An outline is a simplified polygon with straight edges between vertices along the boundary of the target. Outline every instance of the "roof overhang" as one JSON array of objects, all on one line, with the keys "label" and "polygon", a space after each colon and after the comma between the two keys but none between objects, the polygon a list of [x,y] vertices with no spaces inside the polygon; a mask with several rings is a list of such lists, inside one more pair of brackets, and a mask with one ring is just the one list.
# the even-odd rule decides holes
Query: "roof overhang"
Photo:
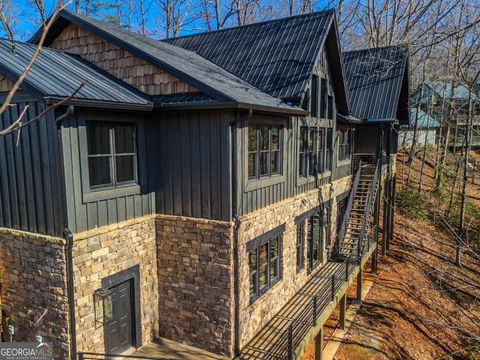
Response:
[{"label": "roof overhang", "polygon": [[347,115],[337,114],[337,120],[342,123],[349,124],[361,124],[362,122],[362,120],[358,118],[351,115]]},{"label": "roof overhang", "polygon": [[281,108],[272,107],[233,102],[200,102],[196,103],[186,103],[178,104],[172,103],[166,104],[158,103],[154,105],[154,110],[164,110],[168,111],[175,110],[198,110],[231,109],[243,109],[275,114],[295,116],[307,116],[308,112],[300,108],[294,107],[285,109]]},{"label": "roof overhang", "polygon": [[396,123],[399,121],[395,118],[386,119],[382,119],[368,118],[370,119],[366,119],[366,123],[372,124],[385,123]]},{"label": "roof overhang", "polygon": [[53,96],[45,96],[45,100],[48,105],[52,105],[64,101],[63,105],[71,105],[81,107],[94,108],[98,109],[119,110],[142,111],[148,112],[153,110],[153,102],[148,102],[145,104],[121,103],[117,102],[109,102],[93,100],[83,99],[75,99],[75,98],[65,101],[65,98]]}]

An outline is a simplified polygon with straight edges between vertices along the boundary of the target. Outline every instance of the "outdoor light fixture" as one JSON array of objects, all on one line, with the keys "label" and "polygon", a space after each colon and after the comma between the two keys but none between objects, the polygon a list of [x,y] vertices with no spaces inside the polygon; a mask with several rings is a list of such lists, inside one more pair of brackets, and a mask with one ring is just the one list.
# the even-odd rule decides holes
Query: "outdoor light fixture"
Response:
[{"label": "outdoor light fixture", "polygon": [[94,295],[95,317],[95,322],[100,326],[104,324],[104,323],[112,318],[112,303],[111,290],[103,288],[95,290]]}]

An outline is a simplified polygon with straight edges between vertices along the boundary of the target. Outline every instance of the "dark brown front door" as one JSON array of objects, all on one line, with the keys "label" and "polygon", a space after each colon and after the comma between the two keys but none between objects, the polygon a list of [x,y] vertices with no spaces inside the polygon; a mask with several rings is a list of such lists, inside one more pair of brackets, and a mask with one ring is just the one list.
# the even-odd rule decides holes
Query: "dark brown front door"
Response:
[{"label": "dark brown front door", "polygon": [[130,349],[133,345],[133,337],[134,333],[133,326],[133,303],[132,299],[133,283],[131,279],[111,288],[110,291],[112,309],[110,318],[105,323],[105,344],[107,353],[112,354],[120,354]]}]

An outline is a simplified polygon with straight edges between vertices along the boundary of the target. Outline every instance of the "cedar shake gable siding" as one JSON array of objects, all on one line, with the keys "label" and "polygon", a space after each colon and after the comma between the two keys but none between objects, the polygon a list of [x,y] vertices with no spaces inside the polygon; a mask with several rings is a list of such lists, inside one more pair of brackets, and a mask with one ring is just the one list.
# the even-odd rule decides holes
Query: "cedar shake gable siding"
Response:
[{"label": "cedar shake gable siding", "polygon": [[7,92],[11,90],[14,84],[11,81],[6,78],[2,76],[0,76],[0,92]]},{"label": "cedar shake gable siding", "polygon": [[198,92],[197,89],[160,69],[142,59],[96,35],[86,29],[75,24],[71,23],[62,31],[58,37],[53,40],[49,47],[77,55],[99,67],[119,79],[149,95],[158,95],[191,92]]}]

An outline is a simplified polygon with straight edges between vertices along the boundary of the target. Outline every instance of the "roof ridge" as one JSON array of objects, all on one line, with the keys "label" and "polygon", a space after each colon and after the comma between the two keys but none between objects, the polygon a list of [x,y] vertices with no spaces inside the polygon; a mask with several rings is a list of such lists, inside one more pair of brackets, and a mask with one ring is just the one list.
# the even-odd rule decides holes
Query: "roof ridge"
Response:
[{"label": "roof ridge", "polygon": [[320,11],[313,12],[304,14],[296,15],[273,19],[241,25],[232,27],[224,28],[216,30],[209,30],[202,32],[187,35],[183,35],[172,38],[168,38],[160,39],[159,41],[165,42],[192,37],[201,36],[203,35],[217,33],[231,31],[238,29],[250,27],[259,26],[270,23],[277,22],[285,21],[293,19],[322,15],[330,13],[335,13],[335,11],[332,7],[331,9],[327,9]]},{"label": "roof ridge", "polygon": [[[158,46],[160,42],[164,43],[163,44],[179,50],[199,57],[213,65],[221,69],[232,76],[239,80],[244,82],[253,88],[265,94],[270,96],[275,99],[281,100],[281,99],[270,95],[255,85],[244,79],[236,75],[230,71],[222,67],[201,55],[194,51],[184,48],[180,46],[168,43],[162,41],[156,40],[150,37],[142,35],[133,31],[125,29],[123,27],[103,21],[87,15],[74,13],[66,9],[61,10],[71,16],[76,17],[83,21],[93,20],[109,27],[140,39],[145,42],[148,46],[152,46],[157,48],[161,50]],[[94,26],[101,30],[105,31],[99,25],[90,23]],[[125,40],[120,38],[119,40],[125,42]],[[58,50],[54,49],[57,51],[62,51]]]},{"label": "roof ridge", "polygon": [[390,45],[378,47],[372,47],[354,50],[344,51],[343,50],[342,54],[347,54],[352,53],[365,51],[378,50],[394,48],[404,49],[404,50],[408,49],[408,45],[404,44],[400,44],[396,45]]}]

